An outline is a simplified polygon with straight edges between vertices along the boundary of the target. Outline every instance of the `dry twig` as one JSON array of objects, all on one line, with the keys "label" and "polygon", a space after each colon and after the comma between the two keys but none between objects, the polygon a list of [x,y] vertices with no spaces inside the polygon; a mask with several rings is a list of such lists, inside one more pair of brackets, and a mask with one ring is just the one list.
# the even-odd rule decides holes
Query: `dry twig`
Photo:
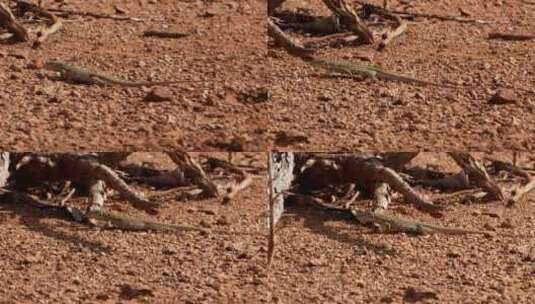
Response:
[{"label": "dry twig", "polygon": [[27,12],[31,12],[38,16],[40,16],[50,19],[48,27],[44,27],[38,30],[36,34],[37,38],[34,42],[32,47],[35,48],[39,47],[50,35],[58,31],[62,26],[62,20],[52,13],[46,10],[41,7],[28,2],[19,0],[17,3],[18,14],[22,16]]},{"label": "dry twig", "polygon": [[455,152],[451,152],[447,154],[449,154],[454,160],[464,171],[467,175],[470,184],[481,188],[488,192],[490,195],[491,199],[494,199],[502,201],[505,197],[503,193],[501,188],[495,183],[486,171],[485,167],[478,162],[477,160],[467,153]]},{"label": "dry twig", "polygon": [[0,25],[4,27],[11,33],[12,33],[17,40],[24,42],[29,40],[29,34],[27,29],[15,19],[15,17],[9,8],[4,3],[0,2]]}]

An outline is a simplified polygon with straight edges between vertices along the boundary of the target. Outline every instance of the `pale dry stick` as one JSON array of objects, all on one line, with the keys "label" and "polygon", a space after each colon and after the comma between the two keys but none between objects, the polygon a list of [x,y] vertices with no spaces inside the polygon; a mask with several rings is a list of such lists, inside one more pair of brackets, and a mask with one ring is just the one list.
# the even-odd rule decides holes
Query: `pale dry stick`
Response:
[{"label": "pale dry stick", "polygon": [[61,199],[59,203],[60,206],[65,206],[67,202],[68,201],[69,201],[76,191],[75,187],[74,189],[73,187],[67,194],[64,198]]},{"label": "pale dry stick", "polygon": [[191,178],[193,183],[200,187],[209,197],[219,197],[219,192],[216,185],[209,179],[202,168],[188,153],[184,151],[179,150],[172,152],[167,152],[167,154],[179,167],[183,168],[184,172],[187,177]]},{"label": "pale dry stick", "polygon": [[381,209],[385,210],[389,208],[388,207],[391,201],[390,186],[386,183],[376,183],[374,186],[374,192],[373,190],[374,200],[374,205],[373,210]]},{"label": "pale dry stick", "polygon": [[238,192],[243,190],[249,186],[252,182],[252,177],[243,170],[233,165],[229,162],[224,161],[216,158],[209,158],[208,161],[212,163],[212,166],[220,167],[226,170],[236,174],[240,176],[240,181],[237,183],[232,183],[228,186],[225,187],[225,193],[223,196],[222,204],[228,204],[236,196]]},{"label": "pale dry stick", "polygon": [[405,22],[401,21],[397,27],[393,30],[387,32],[382,35],[382,39],[380,43],[379,44],[378,49],[381,50],[385,48],[393,39],[399,36],[403,33],[404,33],[407,28],[407,24]]},{"label": "pale dry stick", "polygon": [[271,173],[273,168],[272,159],[271,155],[268,155],[268,170],[269,174],[267,182],[268,192],[269,216],[269,227],[268,246],[267,257],[268,255],[267,265],[267,269],[270,269],[273,260],[275,248],[275,227],[274,229],[275,221],[275,217],[274,213],[275,209],[274,205],[277,197],[274,197],[273,189],[273,185]]},{"label": "pale dry stick", "polygon": [[530,180],[525,186],[521,187],[520,187],[513,192],[515,192],[513,196],[509,200],[507,204],[507,206],[511,206],[515,205],[519,203],[525,198],[526,194],[527,194],[535,189],[535,179]]},{"label": "pale dry stick", "polygon": [[299,57],[306,57],[311,55],[315,52],[312,49],[306,48],[296,42],[292,39],[286,34],[277,26],[273,22],[269,17],[267,21],[268,29],[268,34],[281,46],[291,55]]},{"label": "pale dry stick", "polygon": [[395,22],[397,26],[392,30],[390,30],[382,34],[382,39],[378,46],[378,49],[381,50],[385,48],[393,39],[401,35],[406,30],[407,26],[406,22],[405,22],[398,16],[385,9],[386,3],[385,1],[383,9],[382,7],[371,5],[364,5],[363,9],[366,15],[370,15],[373,13]]},{"label": "pale dry stick", "polygon": [[28,30],[24,26],[18,22],[8,6],[1,2],[0,3],[0,26],[4,27],[11,33],[12,33],[17,40],[23,42],[28,41],[30,38]]},{"label": "pale dry stick", "polygon": [[17,7],[19,14],[24,15],[25,12],[31,12],[38,16],[42,16],[50,20],[48,27],[44,27],[38,30],[36,34],[37,38],[32,45],[33,49],[38,47],[52,34],[58,31],[62,26],[62,20],[50,12],[42,8],[40,5],[38,6],[28,2],[19,0],[17,3]]},{"label": "pale dry stick", "polygon": [[336,15],[340,17],[340,21],[344,24],[351,30],[361,37],[366,44],[373,44],[375,40],[373,34],[373,33],[359,17],[355,10],[344,0],[323,0],[326,6]]},{"label": "pale dry stick", "polygon": [[485,167],[482,165],[469,154],[460,152],[449,152],[448,155],[463,169],[467,176],[470,184],[481,188],[488,192],[492,200],[493,199],[503,201],[505,197],[502,190],[492,179],[486,171]]},{"label": "pale dry stick", "polygon": [[9,171],[10,161],[10,153],[8,152],[4,152],[0,151],[0,188],[6,187],[7,181],[10,175]]},{"label": "pale dry stick", "polygon": [[394,190],[402,194],[409,203],[414,204],[418,208],[431,213],[436,213],[442,210],[444,208],[442,206],[436,205],[419,194],[405,181],[392,169],[381,166],[374,164],[369,164],[365,163],[363,167],[365,169],[368,171],[375,181],[380,182],[387,183]]},{"label": "pale dry stick", "polygon": [[246,174],[245,174],[240,182],[236,184],[233,184],[227,187],[227,190],[223,197],[223,199],[222,203],[224,204],[228,204],[237,194],[239,192],[243,190],[249,186],[252,182],[252,177]]}]

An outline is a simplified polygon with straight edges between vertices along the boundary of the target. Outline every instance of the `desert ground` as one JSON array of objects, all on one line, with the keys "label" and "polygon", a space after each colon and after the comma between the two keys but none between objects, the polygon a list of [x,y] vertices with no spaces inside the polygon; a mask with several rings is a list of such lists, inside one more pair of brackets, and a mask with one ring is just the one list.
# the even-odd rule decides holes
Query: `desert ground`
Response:
[{"label": "desert ground", "polygon": [[[107,16],[138,18],[134,20],[99,18],[72,13],[63,18],[63,25],[59,32],[52,34],[38,49],[31,49],[31,43],[0,42],[0,107],[2,114],[0,125],[0,147],[7,149],[40,151],[44,150],[67,151],[79,150],[154,151],[176,147],[197,151],[230,150],[263,151],[266,146],[267,109],[266,104],[267,89],[263,73],[266,54],[265,30],[266,6],[263,0],[229,1],[174,1],[43,1],[43,8],[82,13],[94,13]],[[181,80],[185,82],[169,86],[166,95],[170,100],[159,102],[144,101],[149,89],[75,84],[48,78],[56,74],[38,68],[41,61],[58,60],[127,80]],[[143,33],[148,30],[185,33],[187,37],[173,38],[144,37]],[[43,24],[43,18],[36,21],[28,14],[17,19],[32,30]]]},{"label": "desert ground", "polygon": [[[449,192],[442,192],[429,188],[417,187],[416,190],[424,194],[435,202],[448,207],[439,220],[416,210],[398,198],[390,209],[396,214],[442,225],[493,231],[494,235],[442,235],[412,236],[402,233],[390,233],[359,225],[351,217],[313,208],[308,205],[288,205],[276,229],[276,251],[270,271],[269,284],[273,291],[272,297],[282,303],[533,303],[535,293],[535,284],[533,278],[535,267],[535,220],[534,213],[535,193],[531,193],[522,204],[512,208],[506,208],[503,202],[485,202],[461,203],[463,195],[456,196]],[[421,153],[411,164],[446,172],[455,173],[460,169],[445,154]],[[511,159],[506,155],[491,155],[498,159]],[[505,181],[499,181],[502,188],[511,186]],[[367,204],[366,199],[358,203]]]},{"label": "desert ground", "polygon": [[[267,71],[272,97],[270,105],[271,134],[288,134],[284,138],[294,137],[293,142],[283,141],[277,145],[296,150],[334,151],[339,150],[426,150],[439,151],[455,149],[470,151],[517,149],[528,151],[533,149],[535,120],[535,96],[521,90],[533,88],[535,83],[533,41],[508,41],[488,39],[489,33],[496,32],[532,33],[535,25],[535,4],[520,0],[494,1],[443,0],[437,1],[389,1],[388,9],[478,19],[489,23],[465,23],[424,18],[408,20],[407,29],[401,36],[397,37],[381,52],[367,45],[317,48],[315,55],[325,58],[349,60],[358,62],[365,58],[387,71],[438,83],[462,84],[473,88],[454,89],[435,87],[423,87],[401,83],[368,80],[360,81],[313,68],[297,58],[290,56],[270,39],[267,66]],[[286,11],[325,16],[332,14],[320,0],[288,0],[279,9],[279,13]],[[514,102],[498,104],[489,101],[496,91],[505,87],[513,87]],[[286,33],[306,45],[326,38],[298,30],[287,29]],[[384,1],[366,1],[381,6]]]},{"label": "desert ground", "polygon": [[[9,204],[0,200],[0,303],[244,303],[250,303],[254,299],[267,299],[268,294],[265,271],[266,258],[265,173],[253,177],[253,183],[237,195],[230,205],[222,205],[221,199],[185,200],[178,201],[172,197],[164,202],[157,215],[148,215],[132,207],[129,203],[115,195],[111,196],[104,205],[105,209],[123,212],[139,217],[146,217],[169,223],[176,223],[207,227],[212,232],[139,232],[99,229],[76,223],[64,215],[25,204]],[[174,168],[174,164],[163,153],[133,153],[126,162],[134,164],[144,163],[159,169]],[[265,169],[266,159],[264,153],[235,154],[234,162]],[[75,196],[66,204],[82,207],[87,206],[86,197]],[[136,189],[147,194],[147,188],[137,184]],[[224,154],[215,156],[225,160]]]}]

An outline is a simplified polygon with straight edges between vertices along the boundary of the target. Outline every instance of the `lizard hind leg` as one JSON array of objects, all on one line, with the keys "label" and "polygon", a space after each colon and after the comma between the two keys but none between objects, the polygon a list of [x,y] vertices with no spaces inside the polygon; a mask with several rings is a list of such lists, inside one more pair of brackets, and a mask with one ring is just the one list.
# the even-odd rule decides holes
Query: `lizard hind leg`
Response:
[{"label": "lizard hind leg", "polygon": [[108,85],[108,82],[105,81],[97,77],[91,77],[90,80],[91,78],[91,83],[101,85],[103,86]]}]

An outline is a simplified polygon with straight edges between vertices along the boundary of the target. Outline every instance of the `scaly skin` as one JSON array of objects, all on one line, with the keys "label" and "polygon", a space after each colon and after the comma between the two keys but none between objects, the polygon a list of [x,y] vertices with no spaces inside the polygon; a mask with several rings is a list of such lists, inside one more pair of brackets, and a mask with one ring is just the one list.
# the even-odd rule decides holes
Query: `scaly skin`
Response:
[{"label": "scaly skin", "polygon": [[136,218],[125,214],[114,212],[94,209],[90,209],[87,213],[88,218],[109,222],[118,228],[122,229],[138,231],[191,231],[207,232],[208,230],[201,228],[192,226],[163,223],[154,221]]},{"label": "scaly skin", "polygon": [[367,77],[376,78],[383,80],[426,85],[449,88],[460,88],[460,86],[436,83],[391,73],[383,71],[379,67],[371,65],[360,64],[347,61],[340,61],[317,58],[312,58],[306,61],[311,65],[332,71],[338,72],[355,76],[356,75],[362,75]]},{"label": "scaly skin", "polygon": [[99,84],[116,85],[130,87],[152,86],[161,85],[167,85],[179,83],[188,81],[163,81],[159,82],[145,81],[130,81],[118,79],[107,75],[95,72],[71,65],[67,63],[58,61],[47,61],[44,65],[45,69],[60,73],[63,79],[72,81],[77,83],[92,84]]}]

